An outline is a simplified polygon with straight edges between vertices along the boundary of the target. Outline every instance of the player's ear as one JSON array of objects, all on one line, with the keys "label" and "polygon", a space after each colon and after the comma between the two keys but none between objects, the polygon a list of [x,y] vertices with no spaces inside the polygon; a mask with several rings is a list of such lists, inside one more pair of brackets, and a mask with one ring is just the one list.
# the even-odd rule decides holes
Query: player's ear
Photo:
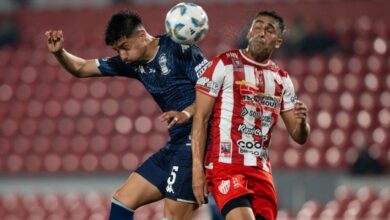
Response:
[{"label": "player's ear", "polygon": [[283,40],[280,36],[276,41],[275,48],[280,48],[281,44],[282,46]]},{"label": "player's ear", "polygon": [[137,37],[142,38],[140,39],[145,39],[146,37],[146,31],[142,29],[140,30],[138,30],[137,33]]}]

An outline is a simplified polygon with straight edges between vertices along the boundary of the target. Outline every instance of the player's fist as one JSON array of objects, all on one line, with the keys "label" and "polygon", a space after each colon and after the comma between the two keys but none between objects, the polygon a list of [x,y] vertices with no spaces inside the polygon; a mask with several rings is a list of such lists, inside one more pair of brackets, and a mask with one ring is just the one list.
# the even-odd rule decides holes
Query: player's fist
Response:
[{"label": "player's fist", "polygon": [[62,50],[63,49],[64,39],[63,35],[62,30],[49,30],[45,32],[45,34],[47,38],[47,42],[48,50],[52,53],[56,53]]},{"label": "player's fist", "polygon": [[297,119],[298,123],[302,124],[305,123],[306,123],[308,115],[308,110],[306,105],[302,102],[298,100],[297,100],[294,107],[294,112],[295,116]]}]

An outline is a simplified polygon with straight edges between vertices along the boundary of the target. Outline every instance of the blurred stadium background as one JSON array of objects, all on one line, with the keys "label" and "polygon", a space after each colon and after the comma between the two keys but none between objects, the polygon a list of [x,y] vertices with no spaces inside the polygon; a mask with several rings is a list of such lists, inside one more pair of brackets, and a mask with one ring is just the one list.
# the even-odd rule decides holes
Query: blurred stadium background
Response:
[{"label": "blurred stadium background", "polygon": [[[113,51],[104,45],[103,37],[105,25],[111,14],[117,10],[132,9],[140,13],[149,32],[154,35],[163,34],[165,13],[179,1],[125,0],[0,0],[0,220],[106,220],[111,195],[137,165],[163,145],[167,137],[166,126],[158,121],[159,110],[140,84],[133,80],[122,78],[76,79],[61,69],[52,55],[47,52],[44,33],[47,29],[64,29],[65,47],[69,52],[88,58],[114,55]],[[390,219],[390,73],[390,1],[386,0],[267,0],[261,1],[207,0],[194,2],[203,6],[209,15],[210,31],[200,45],[208,58],[225,50],[245,45],[245,33],[252,17],[259,10],[276,10],[285,18],[287,29],[285,44],[275,55],[275,59],[290,72],[298,95],[309,107],[312,133],[309,141],[302,148],[292,143],[282,125],[275,128],[271,151],[271,161],[280,203],[279,220],[342,220],[381,220]],[[162,203],[158,202],[139,209],[136,215],[137,220],[162,220]],[[204,207],[194,219],[204,220],[211,219],[208,207]]]}]

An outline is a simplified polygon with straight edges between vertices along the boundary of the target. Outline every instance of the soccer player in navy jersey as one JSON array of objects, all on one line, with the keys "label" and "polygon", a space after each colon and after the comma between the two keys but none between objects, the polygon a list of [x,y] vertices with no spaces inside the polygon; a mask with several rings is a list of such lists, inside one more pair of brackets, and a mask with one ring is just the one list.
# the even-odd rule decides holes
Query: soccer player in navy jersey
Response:
[{"label": "soccer player in navy jersey", "polygon": [[56,58],[63,68],[76,77],[120,76],[133,78],[141,82],[152,96],[164,113],[159,117],[163,121],[167,121],[170,139],[165,146],[149,158],[129,176],[128,180],[116,191],[113,197],[109,220],[133,219],[134,211],[139,207],[165,198],[164,213],[164,219],[177,220],[190,219],[193,212],[198,206],[192,192],[192,169],[191,142],[189,138],[194,110],[192,104],[195,98],[194,86],[200,74],[208,62],[197,45],[182,45],[175,43],[166,35],[153,37],[145,30],[140,17],[135,12],[123,11],[113,15],[108,23],[105,34],[105,43],[116,51],[119,55],[109,58],[87,60],[76,56],[64,50],[64,38],[61,30],[50,30],[46,32],[48,49]]}]

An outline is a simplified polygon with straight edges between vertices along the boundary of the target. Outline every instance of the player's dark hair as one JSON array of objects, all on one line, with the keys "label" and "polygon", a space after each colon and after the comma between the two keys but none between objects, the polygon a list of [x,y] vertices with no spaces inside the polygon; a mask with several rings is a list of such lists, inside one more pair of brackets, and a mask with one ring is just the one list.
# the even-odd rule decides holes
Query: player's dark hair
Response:
[{"label": "player's dark hair", "polygon": [[125,37],[130,37],[134,34],[138,27],[143,26],[142,23],[141,17],[136,13],[132,11],[121,11],[117,13],[112,15],[107,25],[105,33],[105,43],[110,46],[111,46],[116,42],[122,38]]},{"label": "player's dark hair", "polygon": [[258,12],[256,16],[255,17],[255,18],[259,16],[266,16],[274,18],[277,22],[282,34],[284,33],[285,27],[284,21],[283,18],[274,11],[261,11],[259,12]]}]

